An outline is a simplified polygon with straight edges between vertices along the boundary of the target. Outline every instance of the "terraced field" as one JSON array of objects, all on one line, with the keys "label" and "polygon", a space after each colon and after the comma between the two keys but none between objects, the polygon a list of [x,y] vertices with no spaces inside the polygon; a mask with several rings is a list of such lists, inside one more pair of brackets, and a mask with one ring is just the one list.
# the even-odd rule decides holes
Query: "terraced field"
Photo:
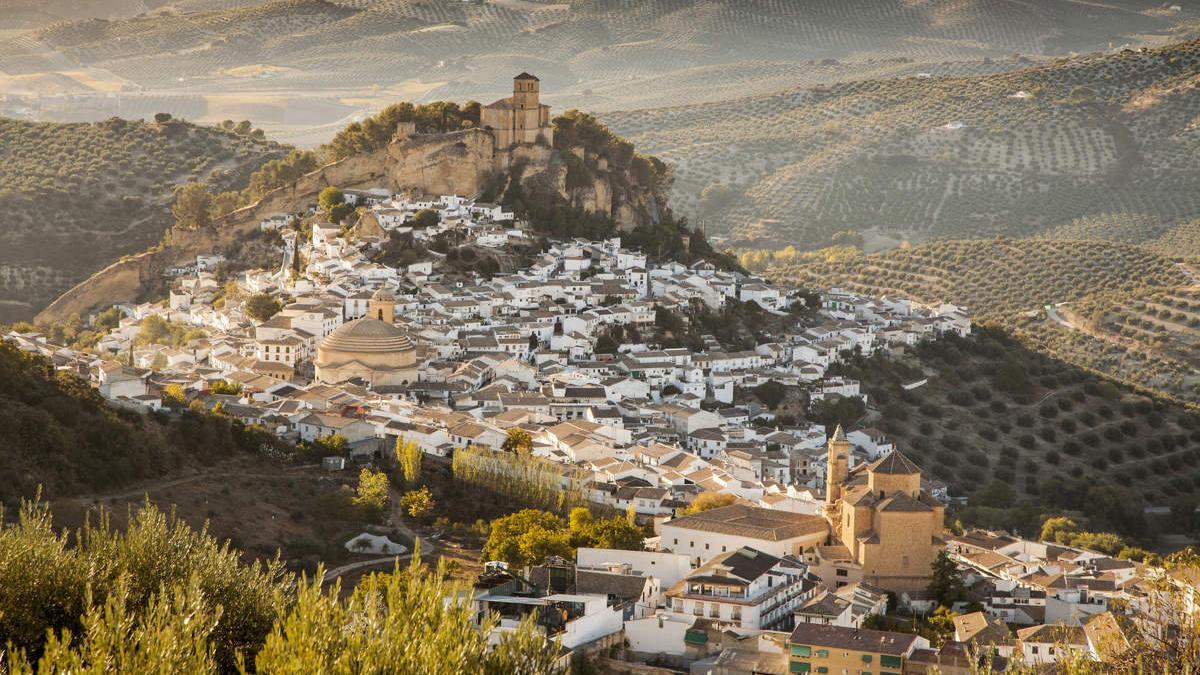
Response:
[{"label": "terraced field", "polygon": [[[619,133],[676,166],[674,207],[714,232],[727,231],[736,241],[808,247],[826,244],[833,233],[850,229],[920,239],[931,237],[973,238],[997,235],[1026,236],[1110,214],[1125,214],[1135,222],[1176,223],[1200,217],[1200,41],[1160,49],[1055,61],[1046,64],[1010,63],[1008,71],[976,76],[916,77],[838,83],[708,104],[606,114],[603,118]],[[718,190],[721,200],[703,199]]]},{"label": "terraced field", "polygon": [[1200,286],[1146,289],[1136,294],[1102,293],[1088,296],[1058,309],[1059,321],[1049,321],[1030,316],[1013,318],[1016,333],[1027,345],[1071,363],[1145,389],[1167,393],[1183,401],[1200,404]]},{"label": "terraced field", "polygon": [[[290,96],[296,108],[313,99],[360,102],[365,112],[417,91],[421,100],[495,98],[507,93],[507,79],[525,69],[543,76],[553,105],[598,111],[715,102],[822,83],[902,76],[979,74],[1012,68],[1014,52],[1034,59],[1107,49],[1118,44],[1153,45],[1186,37],[1200,11],[1164,11],[1149,0],[1115,0],[1081,9],[1077,0],[1046,0],[1036,3],[990,0],[915,3],[905,0],[577,0],[572,2],[411,0],[89,0],[83,2],[0,0],[0,28],[17,32],[0,40],[0,73],[9,78],[60,73],[87,65],[128,84],[117,94],[175,91]],[[66,100],[42,98],[32,113],[49,119],[68,106]],[[54,81],[36,80],[25,85],[56,95]],[[260,74],[249,78],[233,74],[249,67]],[[98,117],[108,111],[98,100],[91,108]]]},{"label": "terraced field", "polygon": [[943,301],[966,305],[975,316],[994,318],[1103,292],[1127,294],[1147,288],[1183,286],[1192,283],[1187,273],[1175,262],[1138,246],[1112,242],[1015,240],[995,239],[940,241],[879,254],[858,256],[832,263],[819,263],[772,269],[768,274],[771,278],[812,287],[836,286],[855,291],[910,297],[927,302]]},{"label": "terraced field", "polygon": [[287,154],[283,146],[254,137],[173,120],[163,124],[118,120],[84,124],[33,123],[0,118],[0,284],[0,322],[29,318],[62,291],[125,254],[140,252],[158,242],[173,220],[169,208],[175,187],[190,180],[207,181],[219,190],[240,186],[261,163]]}]

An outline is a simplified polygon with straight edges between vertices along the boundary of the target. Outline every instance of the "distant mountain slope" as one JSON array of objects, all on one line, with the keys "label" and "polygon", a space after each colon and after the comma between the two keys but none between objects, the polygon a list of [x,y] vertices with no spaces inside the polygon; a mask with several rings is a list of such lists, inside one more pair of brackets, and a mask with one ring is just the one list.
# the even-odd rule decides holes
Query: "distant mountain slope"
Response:
[{"label": "distant mountain slope", "polygon": [[874,255],[865,255],[834,263],[818,263],[773,269],[768,273],[772,278],[811,287],[843,287],[854,291],[900,295],[928,302],[943,301],[966,305],[974,315],[995,316],[1035,309],[1102,291],[1129,293],[1139,289],[1187,285],[1191,279],[1176,263],[1138,246],[1110,242],[1012,240],[940,241]]},{"label": "distant mountain slope", "polygon": [[1200,219],[1176,223],[1164,222],[1142,214],[1114,214],[1076,219],[1068,224],[1056,227],[1045,233],[1044,237],[1048,239],[1118,241],[1138,244],[1163,256],[1186,259],[1200,257]]},{"label": "distant mountain slope", "polygon": [[[46,119],[90,120],[142,114],[148,100],[165,110],[207,122],[220,121],[228,108],[256,107],[255,122],[314,146],[326,140],[344,118],[383,106],[385,100],[490,100],[507,94],[508,78],[524,69],[539,74],[554,106],[602,111],[712,102],[831,82],[923,73],[968,75],[1012,68],[1014,52],[1036,59],[1185,39],[1200,17],[1191,7],[1175,13],[1146,0],[1111,0],[1102,4],[1065,0],[955,0],[949,3],[902,0],[589,0],[542,2],[526,0],[173,0],[87,0],[74,15],[65,1],[0,0],[37,15],[24,23],[17,17],[6,27],[30,29],[0,39],[0,90],[21,94],[9,107]],[[311,120],[305,106],[318,99],[323,109]],[[58,22],[72,16],[113,18]]]},{"label": "distant mountain slope", "polygon": [[1030,235],[1080,219],[1123,213],[1157,222],[1176,222],[1200,215],[1200,44],[1195,41],[1154,50],[1062,60],[1021,70],[971,77],[910,78],[840,83],[704,105],[606,114],[603,118],[618,132],[678,167],[673,202],[678,210],[716,231],[728,230],[734,238],[804,246],[825,243],[833,232],[854,229],[904,238]]},{"label": "distant mountain slope", "polygon": [[248,174],[264,162],[285,155],[285,147],[249,136],[174,120],[164,123],[119,120],[90,124],[33,123],[0,118],[0,267],[0,322],[28,318],[62,291],[125,254],[141,251],[158,242],[173,222],[169,208],[175,187],[190,180],[208,181],[220,190],[244,183]]},{"label": "distant mountain slope", "polygon": [[1200,332],[1200,275],[1194,267],[1167,258],[1147,246],[1116,242],[1064,240],[959,240],[933,242],[908,249],[855,257],[828,263],[812,263],[769,269],[770,278],[815,288],[840,287],[857,292],[908,297],[927,302],[944,301],[966,305],[981,323],[1003,326],[1031,349],[1120,382],[1191,403],[1200,403],[1200,344],[1196,337]]}]

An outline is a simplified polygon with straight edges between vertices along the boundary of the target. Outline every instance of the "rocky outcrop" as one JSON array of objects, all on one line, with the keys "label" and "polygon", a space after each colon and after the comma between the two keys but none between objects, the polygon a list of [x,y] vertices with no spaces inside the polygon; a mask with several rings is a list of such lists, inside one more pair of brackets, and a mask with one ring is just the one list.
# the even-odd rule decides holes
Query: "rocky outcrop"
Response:
[{"label": "rocky outcrop", "polygon": [[380,150],[351,157],[322,167],[197,231],[173,229],[164,246],[115,262],[64,293],[37,316],[37,323],[61,322],[75,312],[81,315],[116,303],[137,301],[161,287],[165,270],[194,261],[195,256],[220,249],[255,229],[268,213],[300,211],[315,200],[322,189],[331,185],[346,188],[386,187],[391,190],[433,194],[483,195],[490,190],[500,195],[510,180],[519,180],[525,193],[605,215],[623,229],[658,221],[665,210],[664,188],[639,184],[631,175],[609,170],[607,163],[580,150],[571,150],[589,169],[585,184],[568,186],[567,167],[563,152],[546,146],[524,146],[498,151],[490,131],[475,129],[445,134],[404,136]]}]

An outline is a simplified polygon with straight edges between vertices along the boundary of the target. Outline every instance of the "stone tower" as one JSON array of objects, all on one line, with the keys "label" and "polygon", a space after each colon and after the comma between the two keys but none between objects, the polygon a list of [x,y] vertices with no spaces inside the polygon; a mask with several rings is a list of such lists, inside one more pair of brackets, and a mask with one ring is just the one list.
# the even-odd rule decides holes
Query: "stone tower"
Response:
[{"label": "stone tower", "polygon": [[840,424],[839,424],[827,445],[826,494],[826,512],[833,512],[839,503],[843,492],[843,488],[849,473],[849,463],[850,445]]},{"label": "stone tower", "polygon": [[496,148],[502,151],[517,145],[541,144],[553,146],[553,130],[550,117],[550,106],[540,103],[540,81],[536,76],[523,72],[513,79],[513,95],[481,108],[481,126],[491,132],[496,141]]},{"label": "stone tower", "polygon": [[513,105],[515,109],[525,111],[538,109],[540,105],[540,80],[535,76],[524,72],[514,78],[513,85]]},{"label": "stone tower", "polygon": [[379,320],[389,324],[394,324],[395,316],[395,307],[396,301],[395,297],[389,290],[381,288],[373,294],[368,304],[368,312],[366,318]]}]

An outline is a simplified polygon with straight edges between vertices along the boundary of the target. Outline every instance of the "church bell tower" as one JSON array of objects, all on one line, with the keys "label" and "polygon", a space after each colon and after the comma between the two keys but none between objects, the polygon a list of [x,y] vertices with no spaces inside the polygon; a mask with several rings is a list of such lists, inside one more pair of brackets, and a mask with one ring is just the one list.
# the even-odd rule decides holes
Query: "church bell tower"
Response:
[{"label": "church bell tower", "polygon": [[850,445],[840,424],[839,424],[827,445],[826,490],[826,512],[831,513],[836,509],[841,498],[844,484],[848,477]]}]

